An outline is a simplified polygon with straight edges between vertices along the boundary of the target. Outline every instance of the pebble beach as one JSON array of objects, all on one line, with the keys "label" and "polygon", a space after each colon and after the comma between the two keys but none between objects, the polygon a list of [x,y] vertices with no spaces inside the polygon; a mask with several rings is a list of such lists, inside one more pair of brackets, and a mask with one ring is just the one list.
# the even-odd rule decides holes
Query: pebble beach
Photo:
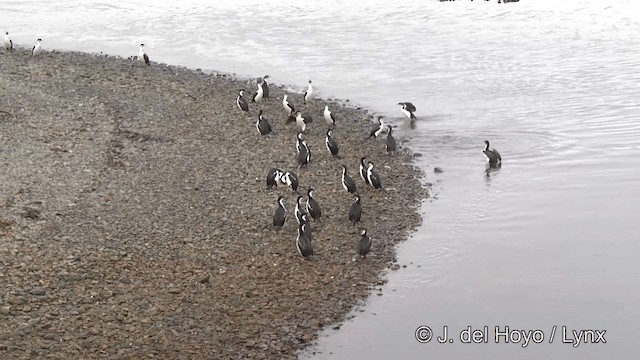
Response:
[{"label": "pebble beach", "polygon": [[[352,309],[383,284],[385,271],[399,268],[395,261],[395,245],[407,239],[421,222],[420,205],[428,195],[423,173],[411,163],[415,155],[401,140],[396,154],[386,154],[383,138],[369,138],[373,115],[345,101],[317,99],[306,108],[301,97],[307,84],[296,85],[298,92],[289,92],[290,87],[271,84],[270,102],[250,103],[250,115],[240,111],[234,102],[240,88],[251,94],[257,86],[246,79],[152,62],[150,66],[121,57],[73,52],[45,51],[37,61],[27,49],[15,49],[12,53],[0,52],[0,324],[0,358],[225,359],[295,359],[299,350],[312,343],[324,326],[338,328]],[[275,167],[298,174],[301,195],[311,186],[322,209],[322,222],[312,222],[315,259],[305,260],[296,249],[297,224],[293,215],[296,193],[284,186],[268,189],[265,182],[267,171]],[[281,101],[285,92],[296,106],[314,118],[304,137],[312,152],[311,164],[298,170],[295,147],[297,129],[294,123],[288,123]],[[341,165],[345,164],[362,197],[363,220],[354,227],[346,216],[354,197],[341,187]],[[358,174],[358,161],[363,155],[375,163],[386,192],[367,187]],[[333,137],[340,144],[340,158],[334,158],[325,147],[326,125],[321,113],[327,103],[337,119]],[[372,239],[372,250],[366,259],[353,260],[360,229],[365,228]],[[281,195],[290,214],[283,229],[275,231],[271,219]],[[254,126],[260,109],[270,121],[274,134],[261,136]]]}]

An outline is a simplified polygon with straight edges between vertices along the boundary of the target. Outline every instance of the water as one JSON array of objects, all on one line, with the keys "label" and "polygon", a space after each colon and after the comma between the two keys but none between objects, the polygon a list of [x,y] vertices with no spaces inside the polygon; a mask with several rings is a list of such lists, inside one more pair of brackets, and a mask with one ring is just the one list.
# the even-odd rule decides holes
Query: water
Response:
[{"label": "water", "polygon": [[[640,319],[640,268],[637,264],[640,236],[640,112],[639,101],[640,5],[632,0],[602,1],[523,0],[514,4],[459,1],[448,3],[414,0],[361,2],[268,0],[154,2],[150,1],[0,1],[3,31],[9,31],[16,44],[31,47],[37,37],[43,38],[43,48],[101,52],[126,56],[135,55],[141,41],[153,61],[254,76],[269,74],[274,83],[296,84],[301,92],[310,78],[320,96],[345,98],[384,114],[415,150],[425,155],[418,162],[427,172],[436,199],[429,199],[423,208],[424,225],[399,250],[399,261],[409,267],[390,274],[382,296],[373,296],[355,319],[344,324],[340,331],[326,330],[318,346],[300,357],[313,359],[462,358],[577,359],[622,358],[633,351],[634,330]],[[494,344],[494,326],[543,331],[544,344]],[[562,327],[605,330],[606,344],[562,344]],[[413,333],[419,325],[429,325],[438,336],[447,325],[454,344],[417,343]],[[481,151],[485,138],[501,151],[505,160],[503,168],[487,173]],[[487,344],[461,344],[458,334],[469,325],[479,329],[489,325]],[[412,100],[420,120],[411,130],[395,103]],[[553,344],[548,341],[554,324],[559,326]],[[444,168],[444,174],[432,174],[433,165]]]}]

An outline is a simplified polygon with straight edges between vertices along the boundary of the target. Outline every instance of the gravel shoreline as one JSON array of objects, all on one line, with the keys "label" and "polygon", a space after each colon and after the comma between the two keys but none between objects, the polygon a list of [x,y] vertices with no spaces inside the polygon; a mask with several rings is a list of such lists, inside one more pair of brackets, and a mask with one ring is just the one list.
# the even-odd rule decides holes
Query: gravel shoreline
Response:
[{"label": "gravel shoreline", "polygon": [[[0,356],[4,359],[41,357],[56,358],[194,358],[205,359],[250,358],[288,359],[314,340],[322,326],[335,326],[378,285],[383,284],[384,269],[393,266],[396,243],[406,239],[421,221],[418,210],[428,191],[420,183],[421,172],[411,164],[412,153],[404,147],[394,156],[387,156],[382,139],[366,139],[372,125],[363,111],[338,102],[329,103],[338,121],[332,136],[339,142],[342,159],[333,159],[324,146],[325,124],[321,114],[326,102],[318,98],[306,111],[315,118],[305,137],[313,153],[309,168],[296,170],[295,147],[296,124],[286,124],[281,102],[283,88],[271,84],[271,102],[251,105],[250,118],[238,110],[234,102],[240,87],[252,92],[256,86],[224,76],[154,63],[149,67],[118,57],[71,52],[46,52],[35,62],[26,49],[16,49],[12,54],[0,53],[0,164]],[[297,172],[303,194],[311,185],[323,210],[322,223],[313,223],[316,261],[303,260],[295,248],[297,228],[293,214],[295,194],[285,187],[266,189],[266,172],[273,167]],[[340,185],[341,164],[346,164],[362,195],[363,221],[354,228],[346,217],[353,198]],[[366,155],[376,166],[388,193],[367,189],[357,174],[358,158]],[[352,262],[359,228],[366,228],[373,241],[372,253],[365,260]],[[271,222],[278,195],[283,195],[290,215],[284,228],[276,233]],[[258,136],[255,125],[258,109],[264,109],[276,135]],[[289,94],[295,105],[302,107],[302,94]]]}]

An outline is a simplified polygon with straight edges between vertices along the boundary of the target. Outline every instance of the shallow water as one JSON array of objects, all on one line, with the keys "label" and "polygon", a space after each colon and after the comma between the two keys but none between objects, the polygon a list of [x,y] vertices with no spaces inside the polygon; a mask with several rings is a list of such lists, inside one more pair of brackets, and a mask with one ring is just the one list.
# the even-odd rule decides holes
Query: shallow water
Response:
[{"label": "shallow water", "polygon": [[[44,49],[80,50],[130,56],[136,54],[141,41],[153,61],[254,76],[269,74],[274,83],[293,84],[302,92],[308,79],[312,79],[319,96],[346,98],[384,115],[422,156],[417,163],[427,171],[427,181],[433,183],[433,197],[423,206],[424,224],[399,250],[399,263],[409,267],[390,274],[382,296],[373,296],[352,321],[345,323],[339,331],[327,330],[316,348],[301,357],[310,359],[399,358],[462,358],[622,358],[632,351],[635,329],[640,319],[640,268],[637,264],[640,227],[640,114],[639,99],[640,5],[632,0],[598,1],[523,0],[513,4],[478,1],[413,1],[319,2],[286,0],[188,1],[159,4],[153,1],[4,1],[0,1],[1,31],[9,31],[16,45],[29,47],[41,36]],[[560,327],[552,345],[548,342],[553,325],[577,329],[606,329],[607,344],[563,345]],[[494,344],[493,330],[495,326],[544,331],[543,344]],[[419,325],[429,325],[439,335],[447,324],[454,344],[418,343],[413,334]],[[486,172],[482,148],[485,138],[500,150],[506,162],[500,170]],[[467,326],[490,328],[488,344],[461,344],[458,335]],[[415,130],[400,116],[398,101],[411,101],[418,107]],[[444,169],[444,174],[432,174],[434,165]]]}]

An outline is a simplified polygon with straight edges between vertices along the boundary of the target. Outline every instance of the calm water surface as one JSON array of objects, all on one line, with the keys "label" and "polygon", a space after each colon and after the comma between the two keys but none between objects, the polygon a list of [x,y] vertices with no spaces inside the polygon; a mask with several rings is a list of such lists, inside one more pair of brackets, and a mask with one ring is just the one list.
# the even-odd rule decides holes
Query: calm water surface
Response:
[{"label": "calm water surface", "polygon": [[[382,296],[373,296],[352,321],[345,323],[339,331],[327,330],[316,348],[300,356],[311,359],[465,358],[574,359],[630,358],[640,319],[639,256],[640,246],[640,5],[634,1],[523,0],[516,4],[476,1],[324,1],[264,0],[159,2],[155,1],[0,1],[1,31],[9,31],[16,44],[30,47],[39,36],[45,49],[79,50],[133,56],[143,41],[151,60],[253,76],[270,74],[274,83],[297,84],[302,92],[308,79],[312,79],[320,96],[347,98],[387,116],[414,149],[424,155],[417,163],[427,171],[427,181],[433,183],[433,197],[423,206],[424,224],[399,250],[399,261],[409,267],[390,274]],[[543,344],[494,344],[493,330],[496,325],[525,330],[541,330],[545,337]],[[569,329],[605,329],[607,344],[563,345],[561,328],[564,324]],[[430,325],[438,335],[448,325],[453,344],[417,343],[413,333],[419,325]],[[487,173],[481,149],[487,138],[504,156],[504,168]],[[458,334],[469,325],[475,329],[490,326],[488,344],[461,344]],[[411,130],[395,104],[399,101],[414,101],[420,121]],[[559,326],[553,345],[548,343],[552,326]],[[445,172],[436,176],[430,169],[440,165]]]}]

